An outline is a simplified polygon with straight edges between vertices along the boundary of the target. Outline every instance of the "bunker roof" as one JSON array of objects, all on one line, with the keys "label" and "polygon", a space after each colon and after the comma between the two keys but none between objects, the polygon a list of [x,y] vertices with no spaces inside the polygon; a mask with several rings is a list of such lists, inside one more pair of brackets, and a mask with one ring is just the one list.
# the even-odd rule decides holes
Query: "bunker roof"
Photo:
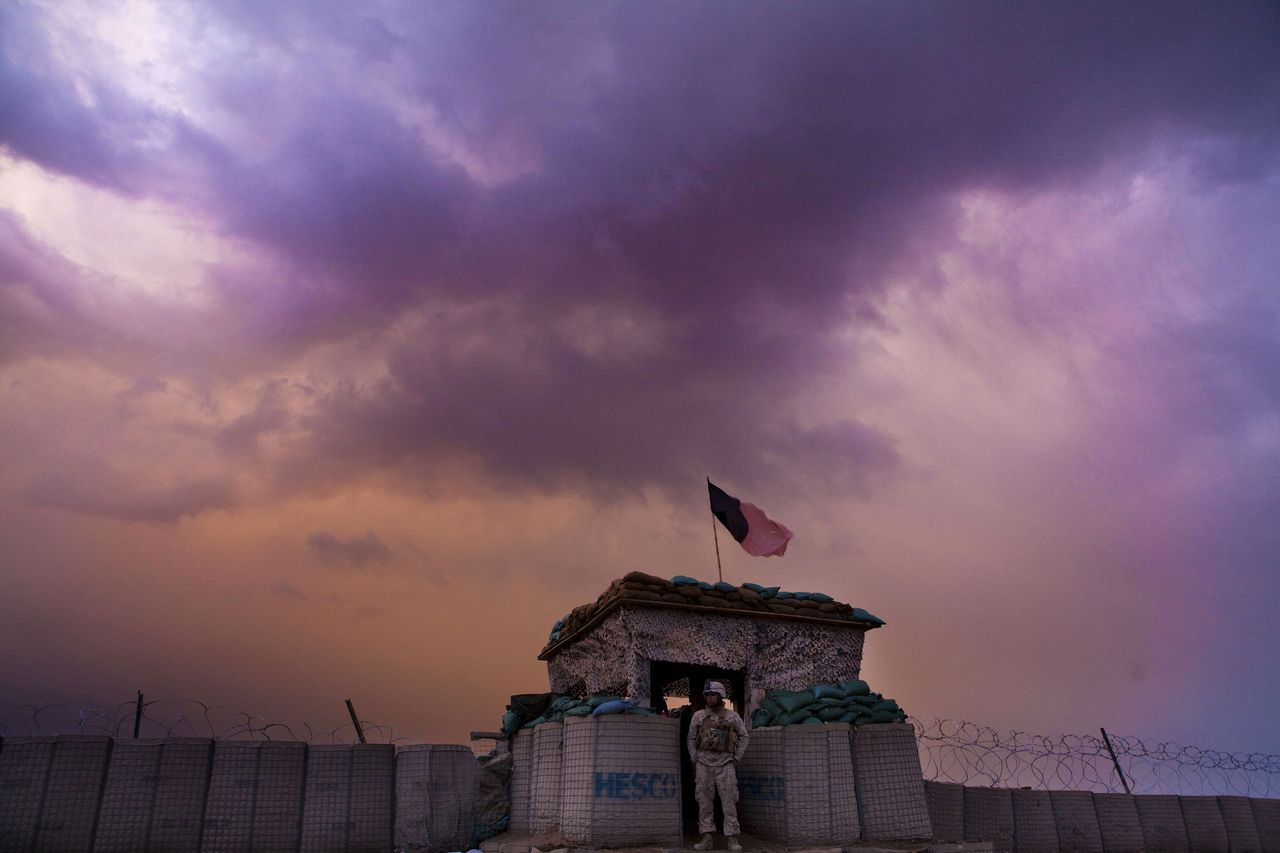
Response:
[{"label": "bunker roof", "polygon": [[667,580],[642,572],[635,571],[613,581],[595,602],[577,607],[554,625],[548,641],[538,657],[544,661],[583,635],[620,606],[637,606],[672,609],[698,613],[707,613],[845,627],[866,631],[879,627],[885,622],[865,610],[836,600],[822,593],[792,592],[751,583],[736,586],[727,582],[711,583],[680,575]]}]

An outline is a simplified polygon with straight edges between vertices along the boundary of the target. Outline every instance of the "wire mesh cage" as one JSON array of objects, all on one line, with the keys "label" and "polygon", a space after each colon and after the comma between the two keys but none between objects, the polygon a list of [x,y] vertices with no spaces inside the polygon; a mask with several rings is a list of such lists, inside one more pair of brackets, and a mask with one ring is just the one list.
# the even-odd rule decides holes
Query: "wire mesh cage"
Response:
[{"label": "wire mesh cage", "polygon": [[789,844],[849,845],[857,841],[860,830],[854,770],[849,745],[850,726],[846,724],[824,724],[809,726],[773,727],[753,729],[739,771],[739,817],[744,829],[755,835]]},{"label": "wire mesh cage", "polygon": [[424,850],[433,853],[465,849],[469,844],[475,823],[479,778],[479,764],[469,747],[457,745],[415,745],[400,748],[396,756],[395,777],[395,843],[398,850]]},{"label": "wire mesh cage", "polygon": [[616,846],[654,844],[677,847],[682,839],[679,722],[671,717],[619,715],[568,718],[564,723],[562,772],[561,831],[566,841],[576,845],[607,845]]}]

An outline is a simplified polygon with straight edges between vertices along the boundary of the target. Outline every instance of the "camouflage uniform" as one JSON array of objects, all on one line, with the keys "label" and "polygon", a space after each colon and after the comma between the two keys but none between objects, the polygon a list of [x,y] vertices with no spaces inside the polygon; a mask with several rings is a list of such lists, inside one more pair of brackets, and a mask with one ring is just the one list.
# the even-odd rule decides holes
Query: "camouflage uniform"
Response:
[{"label": "camouflage uniform", "polygon": [[723,705],[714,711],[709,708],[698,710],[691,719],[687,742],[687,747],[695,766],[695,795],[699,812],[699,833],[714,833],[714,800],[718,791],[724,817],[724,835],[735,836],[740,832],[736,809],[738,792],[735,766],[745,753],[749,735],[740,716]]}]

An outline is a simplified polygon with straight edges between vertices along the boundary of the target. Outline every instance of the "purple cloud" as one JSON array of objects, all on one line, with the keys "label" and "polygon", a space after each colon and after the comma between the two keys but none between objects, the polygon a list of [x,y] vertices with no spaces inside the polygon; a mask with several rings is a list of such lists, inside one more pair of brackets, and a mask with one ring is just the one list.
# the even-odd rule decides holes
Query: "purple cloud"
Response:
[{"label": "purple cloud", "polygon": [[392,551],[375,532],[369,531],[362,537],[341,538],[331,532],[320,530],[309,535],[306,541],[308,548],[322,563],[343,564],[357,568],[363,568],[372,563],[388,563],[393,557]]}]

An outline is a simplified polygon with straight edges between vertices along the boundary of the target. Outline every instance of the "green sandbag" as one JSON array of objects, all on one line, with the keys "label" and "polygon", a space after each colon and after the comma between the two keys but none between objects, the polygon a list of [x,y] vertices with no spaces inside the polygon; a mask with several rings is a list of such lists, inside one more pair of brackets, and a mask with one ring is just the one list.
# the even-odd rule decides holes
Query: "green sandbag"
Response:
[{"label": "green sandbag", "polygon": [[573,696],[562,696],[554,701],[551,705],[549,710],[554,711],[566,711],[578,705],[583,701]]},{"label": "green sandbag", "polygon": [[813,718],[814,715],[806,709],[800,709],[789,714],[790,718],[791,724],[796,724],[801,723],[808,719]]},{"label": "green sandbag", "polygon": [[809,706],[815,710],[828,707],[833,707],[841,705],[842,698],[827,697],[818,699]]},{"label": "green sandbag", "polygon": [[898,711],[899,707],[895,700],[887,699],[879,702],[872,706],[871,709],[873,713],[880,711]]},{"label": "green sandbag", "polygon": [[868,683],[860,679],[853,679],[839,685],[839,689],[849,696],[863,696],[867,695],[871,692]]},{"label": "green sandbag", "polygon": [[563,712],[563,717],[577,717],[591,715],[592,709],[590,705],[584,703],[584,704],[571,708]]},{"label": "green sandbag", "polygon": [[817,715],[820,720],[829,722],[844,721],[842,718],[848,714],[847,710],[836,706],[821,709]]},{"label": "green sandbag", "polygon": [[784,712],[776,716],[774,723],[775,725],[786,726],[791,724],[791,714]]},{"label": "green sandbag", "polygon": [[767,711],[771,717],[775,717],[784,712],[785,709],[771,696],[766,696],[761,702],[760,709]]},{"label": "green sandbag", "polygon": [[751,719],[752,727],[757,728],[766,727],[770,725],[773,717],[774,716],[763,708],[758,708],[752,715]]},{"label": "green sandbag", "polygon": [[772,696],[785,712],[792,713],[816,700],[812,692],[806,691],[774,691]]},{"label": "green sandbag", "polygon": [[802,721],[801,725],[823,725],[823,720],[817,717],[810,717]]},{"label": "green sandbag", "polygon": [[838,722],[850,724],[854,724],[858,717],[857,713],[851,712],[845,712],[838,720]]},{"label": "green sandbag", "polygon": [[544,715],[533,719],[523,725],[522,728],[531,728],[548,721],[545,715]]},{"label": "green sandbag", "polygon": [[905,719],[905,715],[900,711],[880,710],[872,713],[870,719],[870,723],[885,723],[896,722]]},{"label": "green sandbag", "polygon": [[855,705],[866,708],[870,708],[878,704],[881,700],[868,696],[856,696],[851,698]]},{"label": "green sandbag", "polygon": [[591,708],[594,708],[606,702],[611,701],[617,698],[606,694],[596,694],[589,697],[586,701]]},{"label": "green sandbag", "polygon": [[503,715],[501,729],[503,734],[508,736],[517,731],[520,726],[521,716],[513,711],[508,711]]},{"label": "green sandbag", "polygon": [[839,686],[827,684],[819,684],[814,686],[810,689],[818,699],[830,698],[839,700],[844,698],[849,694]]}]

